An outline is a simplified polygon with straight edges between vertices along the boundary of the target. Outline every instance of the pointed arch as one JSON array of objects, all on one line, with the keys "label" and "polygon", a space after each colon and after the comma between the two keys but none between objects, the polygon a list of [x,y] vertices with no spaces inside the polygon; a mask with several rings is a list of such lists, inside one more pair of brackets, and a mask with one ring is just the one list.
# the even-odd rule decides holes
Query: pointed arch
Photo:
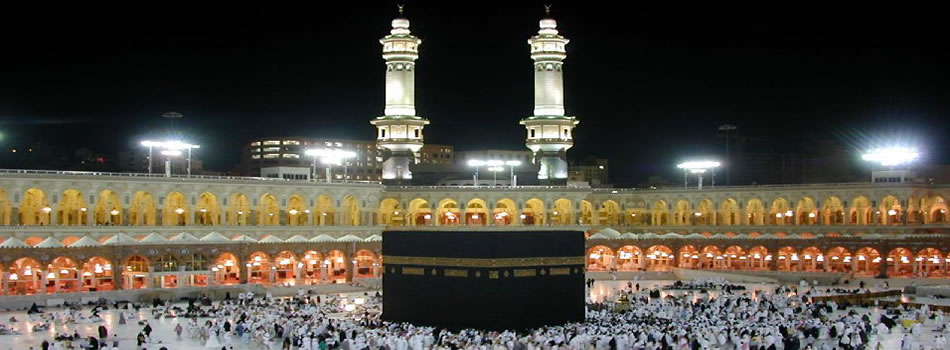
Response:
[{"label": "pointed arch", "polygon": [[586,200],[581,200],[580,202],[581,206],[581,210],[580,223],[583,225],[593,225],[593,207],[592,203]]},{"label": "pointed arch", "polygon": [[0,188],[0,225],[13,225],[13,219],[12,210],[13,206],[9,199],[8,194],[3,188]]},{"label": "pointed arch", "polygon": [[691,219],[694,225],[717,225],[716,217],[717,219],[715,204],[709,199],[703,199],[699,201],[699,202],[695,212],[692,216]]},{"label": "pointed arch", "polygon": [[30,188],[25,191],[19,207],[20,225],[49,225],[51,222],[52,209],[49,204],[45,192],[37,188]]},{"label": "pointed arch", "polygon": [[719,212],[717,216],[719,224],[727,226],[737,225],[741,224],[739,220],[740,216],[738,202],[732,198],[728,198],[723,200],[720,206]]},{"label": "pointed arch", "polygon": [[379,209],[377,214],[378,216],[378,222],[383,225],[390,226],[403,226],[404,222],[403,218],[405,214],[398,200],[391,198],[386,198],[380,201]]},{"label": "pointed arch", "polygon": [[164,226],[182,226],[190,224],[191,211],[190,211],[186,197],[182,192],[171,192],[166,195],[163,207],[162,216],[162,221]]},{"label": "pointed arch", "polygon": [[691,203],[687,200],[683,199],[676,202],[674,208],[674,224],[682,226],[683,225],[687,225],[691,223],[691,217],[694,215]]},{"label": "pointed arch", "polygon": [[100,192],[93,212],[94,222],[97,225],[123,225],[123,208],[119,197],[117,193],[107,189]]},{"label": "pointed arch", "polygon": [[270,226],[279,225],[280,217],[280,207],[276,196],[270,193],[262,194],[259,199],[257,211],[257,220],[256,224],[262,226]]},{"label": "pointed arch", "polygon": [[292,194],[288,199],[286,208],[287,220],[287,224],[290,226],[304,226],[308,224],[311,211],[308,206],[304,197],[298,194]]},{"label": "pointed arch", "polygon": [[880,223],[884,225],[896,225],[901,224],[904,220],[904,212],[899,199],[894,196],[888,195],[881,200],[877,213],[880,218]]},{"label": "pointed arch", "polygon": [[518,211],[517,206],[513,200],[508,198],[499,199],[495,204],[495,208],[493,211],[493,218],[495,226],[505,226],[510,225],[513,223]]},{"label": "pointed arch", "polygon": [[663,200],[657,200],[652,204],[651,209],[652,225],[657,226],[664,226],[670,224],[669,215],[669,211],[667,202]]},{"label": "pointed arch", "polygon": [[850,212],[850,218],[849,223],[857,225],[867,225],[873,222],[870,202],[868,198],[864,196],[858,196],[852,200],[852,206]]},{"label": "pointed arch", "polygon": [[479,198],[470,199],[466,204],[465,213],[465,221],[466,225],[486,225],[488,213],[487,208],[487,203],[483,200]]},{"label": "pointed arch", "polygon": [[343,197],[342,214],[342,221],[345,225],[350,226],[359,226],[361,223],[361,208],[360,201],[356,197],[351,195],[348,195]]},{"label": "pointed arch", "polygon": [[314,224],[320,226],[330,226],[336,224],[336,207],[332,199],[327,194],[322,194],[317,197],[314,213],[315,217]]},{"label": "pointed arch", "polygon": [[818,211],[814,199],[806,196],[801,198],[796,205],[795,214],[795,224],[802,225],[814,225],[818,223]]},{"label": "pointed arch", "polygon": [[69,226],[80,225],[84,225],[88,224],[88,206],[81,192],[75,189],[66,189],[61,195],[61,199],[58,204],[56,212],[56,223],[59,225]]},{"label": "pointed arch", "polygon": [[791,209],[788,200],[782,197],[778,197],[772,201],[769,210],[768,220],[770,225],[791,225],[794,221],[794,213]]},{"label": "pointed arch", "polygon": [[830,196],[823,201],[822,206],[822,223],[825,225],[841,225],[845,223],[845,209],[842,200],[836,196]]},{"label": "pointed arch", "polygon": [[525,201],[524,207],[520,215],[522,225],[533,225],[542,226],[547,224],[546,219],[545,203],[540,198],[533,198]]},{"label": "pointed arch", "polygon": [[226,215],[227,224],[233,226],[244,226],[248,225],[249,217],[251,217],[252,213],[250,202],[247,196],[242,193],[238,192],[230,195],[227,208]]},{"label": "pointed arch", "polygon": [[460,224],[460,211],[458,202],[455,200],[450,198],[446,198],[439,201],[438,206],[439,206],[438,211],[439,220],[438,224],[448,226]]},{"label": "pointed arch", "polygon": [[136,226],[153,226],[157,224],[157,207],[153,195],[146,191],[136,191],[133,195],[129,210],[129,220],[131,225]]},{"label": "pointed arch", "polygon": [[745,211],[746,215],[745,220],[746,225],[765,225],[765,215],[764,206],[762,200],[758,198],[752,198],[747,201]]},{"label": "pointed arch", "polygon": [[429,202],[421,198],[416,198],[409,202],[409,212],[407,213],[408,221],[410,226],[426,226],[431,225],[433,221],[433,217]]},{"label": "pointed arch", "polygon": [[560,198],[554,201],[554,207],[552,213],[552,224],[557,225],[573,225],[573,205],[571,200],[564,198]]},{"label": "pointed arch", "polygon": [[204,192],[199,195],[199,199],[195,214],[195,223],[201,225],[219,225],[220,223],[221,212],[216,195],[210,192]]}]

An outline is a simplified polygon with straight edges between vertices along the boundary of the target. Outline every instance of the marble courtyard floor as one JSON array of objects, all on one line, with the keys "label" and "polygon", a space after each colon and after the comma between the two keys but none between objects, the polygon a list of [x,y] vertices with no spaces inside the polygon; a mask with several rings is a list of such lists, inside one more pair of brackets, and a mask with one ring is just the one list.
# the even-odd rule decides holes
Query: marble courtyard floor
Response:
[{"label": "marble courtyard floor", "polygon": [[[184,327],[188,319],[182,318],[170,318],[154,319],[151,315],[150,308],[143,307],[136,315],[137,319],[129,319],[126,324],[119,324],[119,315],[117,310],[110,309],[100,313],[104,323],[109,330],[110,344],[114,333],[118,335],[119,349],[126,350],[137,349],[135,339],[143,326],[138,324],[138,320],[147,320],[153,329],[152,338],[161,340],[169,350],[189,350],[206,349],[202,343],[187,337],[187,331],[179,339],[174,332],[174,328],[180,321]],[[31,321],[23,310],[13,312],[0,312],[0,323],[11,326],[23,334],[17,335],[0,335],[0,350],[24,350],[32,348],[39,350],[43,340],[50,339],[57,333],[72,334],[75,330],[83,337],[97,335],[98,323],[83,322],[65,325],[56,321],[49,330],[37,332],[31,331],[33,325],[38,322]],[[628,281],[596,281],[593,287],[587,290],[588,296],[593,301],[615,300],[618,289],[625,287]],[[904,333],[900,331],[883,336],[876,341],[882,341],[885,349],[899,349]],[[933,340],[936,334],[936,325],[928,324],[923,327],[923,334],[917,341],[933,348]],[[777,285],[771,284],[744,283],[748,291],[756,290],[772,292]],[[668,285],[674,281],[638,281],[642,289]],[[257,349],[261,348],[236,342],[233,347],[237,350]],[[83,306],[81,314],[85,316],[89,315],[89,306]],[[60,312],[63,308],[46,308],[47,312]],[[146,349],[153,350],[159,349],[160,345],[150,344]],[[8,319],[13,315],[18,321],[11,324]],[[869,311],[877,315],[881,310],[874,308]],[[683,291],[662,292],[678,294],[683,296]],[[716,292],[711,292],[710,296],[715,296]],[[868,311],[859,307],[859,311]],[[692,293],[697,298],[701,297]]]}]

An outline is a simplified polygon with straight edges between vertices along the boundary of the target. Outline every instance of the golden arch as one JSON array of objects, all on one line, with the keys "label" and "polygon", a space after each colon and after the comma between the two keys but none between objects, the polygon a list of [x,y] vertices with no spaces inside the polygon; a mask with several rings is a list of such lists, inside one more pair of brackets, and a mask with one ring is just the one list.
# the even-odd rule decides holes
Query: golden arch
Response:
[{"label": "golden arch", "polygon": [[342,213],[342,221],[345,225],[352,226],[359,226],[361,222],[360,214],[361,214],[360,208],[360,204],[356,197],[352,196],[346,196],[343,198]]},{"label": "golden arch", "polygon": [[795,211],[795,223],[801,225],[814,225],[818,223],[818,213],[815,202],[811,197],[803,197],[797,203]]},{"label": "golden arch", "polygon": [[146,225],[151,226],[156,225],[157,221],[156,210],[156,205],[153,196],[149,192],[143,191],[138,191],[134,193],[129,210],[129,220],[131,225],[138,226]]},{"label": "golden arch", "polygon": [[653,203],[651,210],[652,210],[652,224],[660,226],[669,225],[669,215],[667,202],[662,200],[658,200]]},{"label": "golden arch", "polygon": [[123,225],[123,209],[118,194],[111,190],[107,190],[100,191],[98,198],[94,211],[93,210],[94,221],[96,225]]},{"label": "golden arch", "polygon": [[740,225],[740,216],[738,203],[735,199],[731,198],[727,198],[721,203],[718,215],[719,221],[720,224],[728,226],[736,225]]},{"label": "golden arch", "polygon": [[757,198],[753,198],[747,201],[745,210],[746,214],[745,223],[748,225],[765,225],[765,215],[764,206],[762,200]]},{"label": "golden arch", "polygon": [[416,198],[409,202],[409,211],[407,214],[409,225],[414,226],[424,226],[431,225],[433,221],[433,217],[429,202],[421,198]]},{"label": "golden arch", "polygon": [[164,226],[182,226],[190,224],[190,211],[186,197],[182,192],[171,192],[166,195],[162,213],[162,222]]},{"label": "golden arch", "polygon": [[573,222],[573,207],[572,203],[569,199],[563,198],[559,198],[554,203],[554,209],[552,212],[552,224],[559,225],[571,225]]},{"label": "golden arch", "polygon": [[12,205],[10,201],[7,193],[4,189],[0,188],[0,225],[12,225],[13,221],[12,210]]},{"label": "golden arch", "polygon": [[314,213],[315,217],[314,224],[320,226],[336,225],[336,220],[335,218],[336,214],[335,205],[330,197],[324,194],[317,197]]},{"label": "golden arch", "polygon": [[289,197],[286,209],[287,217],[287,222],[289,226],[302,226],[307,225],[309,218],[310,211],[307,207],[306,200],[301,196],[297,194],[294,194]]},{"label": "golden arch", "polygon": [[252,211],[251,210],[250,203],[247,196],[241,193],[234,193],[229,197],[226,215],[226,220],[228,225],[237,226],[243,226],[248,225],[248,219],[251,215]]},{"label": "golden arch", "polygon": [[259,199],[257,221],[257,225],[268,226],[278,225],[280,221],[280,207],[277,198],[272,194],[267,193],[262,195]]},{"label": "golden arch", "polygon": [[822,223],[825,225],[841,225],[845,223],[845,211],[842,200],[838,197],[833,196],[826,198],[822,204]]},{"label": "golden arch", "polygon": [[448,198],[441,200],[438,204],[439,225],[458,225],[460,222],[460,213],[459,209],[458,202],[453,199]]},{"label": "golden arch", "polygon": [[216,195],[209,192],[204,192],[199,197],[199,199],[195,214],[195,222],[200,225],[218,225],[220,222],[220,218],[221,214]]},{"label": "golden arch", "polygon": [[73,189],[68,189],[62,193],[62,197],[57,207],[57,211],[56,220],[57,224],[66,226],[75,225],[84,225],[88,224],[88,206],[83,197],[80,191]]},{"label": "golden arch", "polygon": [[685,200],[680,200],[676,202],[674,209],[674,225],[688,225],[690,222],[690,217],[693,216],[693,212],[692,207],[689,201]]},{"label": "golden arch", "polygon": [[533,198],[525,201],[524,207],[520,216],[523,225],[536,225],[540,226],[546,224],[546,212],[544,203],[541,199]]},{"label": "golden arch", "polygon": [[20,225],[49,225],[51,221],[51,214],[52,210],[46,197],[45,192],[36,188],[30,188],[25,191],[24,196],[20,203],[19,209],[20,221]]},{"label": "golden arch", "polygon": [[378,223],[389,226],[404,226],[404,217],[405,213],[397,199],[389,198],[381,200],[378,213]]},{"label": "golden arch", "polygon": [[599,221],[600,225],[609,226],[615,226],[620,224],[620,217],[621,213],[619,204],[615,201],[611,200],[607,200],[602,202],[599,211]]},{"label": "golden arch", "polygon": [[901,205],[900,200],[893,196],[885,196],[882,200],[877,212],[880,218],[880,223],[886,225],[894,225],[902,223],[904,219],[904,211]]},{"label": "golden arch", "polygon": [[517,214],[517,206],[513,200],[506,198],[497,201],[493,213],[493,218],[495,225],[500,226],[511,225]]},{"label": "golden arch", "polygon": [[487,208],[487,204],[484,200],[477,198],[469,200],[466,204],[465,213],[465,223],[468,225],[486,225],[488,213]]},{"label": "golden arch", "polygon": [[873,222],[870,202],[867,197],[860,196],[853,199],[850,214],[850,223],[858,225],[867,225]]}]

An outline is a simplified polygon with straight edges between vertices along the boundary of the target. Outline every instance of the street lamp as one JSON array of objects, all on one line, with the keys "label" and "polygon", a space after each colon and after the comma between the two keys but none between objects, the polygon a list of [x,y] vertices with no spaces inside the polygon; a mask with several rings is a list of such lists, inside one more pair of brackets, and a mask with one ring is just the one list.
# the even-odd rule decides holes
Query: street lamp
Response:
[{"label": "street lamp", "polygon": [[344,182],[346,181],[347,173],[347,168],[345,163],[345,159],[353,157],[357,154],[351,151],[328,149],[307,149],[304,154],[314,157],[313,169],[315,174],[316,163],[316,159],[320,158],[321,162],[327,165],[326,170],[326,176],[327,182],[331,182],[331,168],[333,164],[342,165],[344,166]]},{"label": "street lamp", "polygon": [[[688,188],[688,174],[691,173],[697,174],[699,179],[698,189],[702,189],[703,179],[703,174],[707,169],[712,170],[720,166],[720,163],[715,161],[689,161],[678,164],[677,167],[684,170],[684,188]],[[714,179],[714,172],[713,174],[713,181],[712,185],[715,186]]]},{"label": "street lamp", "polygon": [[474,186],[478,187],[478,167],[486,165],[486,162],[481,160],[468,160],[467,165],[475,168],[474,179]]},{"label": "street lamp", "polygon": [[521,165],[521,161],[517,160],[510,160],[505,162],[505,165],[509,165],[510,171],[511,187],[516,187],[517,185],[517,179],[515,175],[514,174],[514,168]]},{"label": "street lamp", "polygon": [[160,154],[166,156],[165,165],[165,173],[166,177],[171,177],[171,158],[183,155],[183,150],[187,150],[187,175],[191,176],[191,167],[192,149],[200,148],[200,146],[177,140],[155,141],[146,140],[141,142],[142,146],[148,147],[149,151],[148,161],[149,159],[148,172],[151,175],[153,171],[153,150],[156,148],[161,149]]}]

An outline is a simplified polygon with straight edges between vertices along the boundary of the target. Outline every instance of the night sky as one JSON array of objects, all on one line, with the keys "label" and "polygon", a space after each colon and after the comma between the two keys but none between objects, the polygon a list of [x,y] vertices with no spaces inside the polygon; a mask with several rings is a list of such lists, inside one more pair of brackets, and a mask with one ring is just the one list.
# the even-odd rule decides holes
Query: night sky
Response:
[{"label": "night sky", "polygon": [[[635,181],[657,173],[674,174],[677,161],[695,155],[721,156],[725,151],[716,126],[726,123],[738,125],[740,134],[769,142],[778,152],[820,152],[809,145],[828,139],[852,152],[896,138],[922,147],[925,163],[950,163],[946,145],[950,107],[950,50],[945,20],[937,9],[844,7],[687,7],[625,7],[613,2],[555,1],[552,12],[562,34],[571,40],[565,65],[566,110],[581,120],[570,157],[598,156],[610,158],[614,179]],[[159,115],[174,110],[185,115],[180,129],[201,146],[207,169],[230,170],[240,157],[240,148],[251,136],[286,135],[372,139],[376,133],[368,121],[383,113],[384,66],[378,39],[388,33],[397,2],[369,1],[330,5],[315,1],[305,6],[227,5],[158,4],[154,6],[5,9],[0,28],[0,148],[11,148],[39,142],[70,148],[88,147],[110,156],[135,146],[143,137],[168,125]],[[526,40],[537,31],[545,2],[523,1],[488,2],[409,1],[406,10],[413,33],[423,39],[416,77],[417,112],[432,122],[426,129],[426,142],[452,144],[459,150],[492,148],[524,150],[524,129],[517,122],[533,112],[533,73]]]}]

